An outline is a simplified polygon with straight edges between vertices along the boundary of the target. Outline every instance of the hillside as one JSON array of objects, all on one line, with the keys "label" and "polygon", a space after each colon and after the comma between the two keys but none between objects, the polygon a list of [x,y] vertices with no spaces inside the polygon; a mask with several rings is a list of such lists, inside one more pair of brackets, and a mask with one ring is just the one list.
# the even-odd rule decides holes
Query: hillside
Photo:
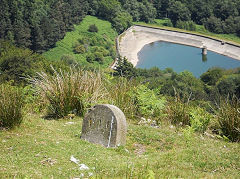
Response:
[{"label": "hillside", "polygon": [[[80,24],[74,26],[74,30],[70,32],[67,32],[65,37],[61,40],[56,43],[56,47],[51,49],[42,55],[49,60],[69,60],[74,61],[82,66],[94,66],[98,67],[100,63],[104,67],[108,67],[108,65],[112,63],[116,53],[115,46],[115,39],[118,33],[112,29],[110,22],[98,19],[97,17],[90,16],[86,16]],[[93,58],[91,62],[87,62],[86,58],[92,54],[96,54],[96,53],[103,57],[102,62],[97,61]],[[94,24],[98,27],[98,32],[89,32],[88,30],[90,25]],[[79,45],[83,45],[85,50],[80,53],[76,53],[74,49]]]},{"label": "hillside", "polygon": [[[158,128],[133,124],[128,119],[128,124],[127,143],[125,147],[109,149],[80,140],[82,122],[82,118],[55,120],[44,120],[38,115],[27,115],[24,119],[21,127],[11,131],[0,131],[0,138],[1,157],[0,166],[0,178],[78,178],[84,174],[86,178],[91,172],[94,178],[154,178],[166,178],[238,178],[240,174],[240,144],[225,142],[224,140],[201,135],[188,133],[187,130],[176,128],[165,122]],[[80,163],[88,166],[91,170],[80,170],[76,164],[70,161],[71,155],[80,160]]]}]

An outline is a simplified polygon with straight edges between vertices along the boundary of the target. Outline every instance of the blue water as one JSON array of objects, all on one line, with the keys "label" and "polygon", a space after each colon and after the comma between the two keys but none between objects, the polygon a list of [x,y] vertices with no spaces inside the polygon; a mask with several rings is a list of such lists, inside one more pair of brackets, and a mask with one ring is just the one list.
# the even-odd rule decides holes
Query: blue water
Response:
[{"label": "blue water", "polygon": [[192,72],[194,76],[198,77],[212,67],[221,67],[227,69],[233,68],[240,67],[240,60],[233,59],[210,51],[208,50],[207,59],[203,59],[202,54],[202,49],[188,46],[171,43],[166,42],[162,42],[154,42],[150,44],[144,46],[142,50],[138,53],[139,61],[136,67],[139,68],[144,68],[148,69],[153,67],[157,67],[161,69],[170,68],[177,72],[181,72],[185,70]]}]

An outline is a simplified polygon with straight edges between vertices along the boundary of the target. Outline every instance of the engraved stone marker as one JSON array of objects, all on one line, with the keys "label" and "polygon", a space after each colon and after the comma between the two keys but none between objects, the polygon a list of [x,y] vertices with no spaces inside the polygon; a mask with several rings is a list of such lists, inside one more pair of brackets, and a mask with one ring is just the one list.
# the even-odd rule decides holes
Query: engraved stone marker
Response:
[{"label": "engraved stone marker", "polygon": [[126,137],[127,127],[125,115],[123,113],[118,107],[112,105],[106,104],[102,105],[98,105],[94,106],[91,110],[85,117],[83,121],[82,132],[81,138],[95,144],[100,144],[106,147],[115,147],[120,145],[124,145],[126,142]]}]

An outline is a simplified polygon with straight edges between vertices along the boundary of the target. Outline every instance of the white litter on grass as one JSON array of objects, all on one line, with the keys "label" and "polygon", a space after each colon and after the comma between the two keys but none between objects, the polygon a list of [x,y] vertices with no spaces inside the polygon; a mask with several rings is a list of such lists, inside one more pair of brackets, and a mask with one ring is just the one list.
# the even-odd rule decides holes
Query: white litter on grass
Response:
[{"label": "white litter on grass", "polygon": [[73,122],[69,122],[65,123],[67,125],[71,125],[76,123]]},{"label": "white litter on grass", "polygon": [[79,165],[79,160],[77,159],[73,156],[71,156],[70,161],[74,162],[75,164]]},{"label": "white litter on grass", "polygon": [[78,169],[83,170],[89,170],[89,167],[84,164],[80,164],[79,166],[81,167]]},{"label": "white litter on grass", "polygon": [[77,159],[73,156],[71,156],[70,161],[71,161],[78,165],[80,170],[89,170],[89,167],[84,164],[79,164],[79,160]]}]

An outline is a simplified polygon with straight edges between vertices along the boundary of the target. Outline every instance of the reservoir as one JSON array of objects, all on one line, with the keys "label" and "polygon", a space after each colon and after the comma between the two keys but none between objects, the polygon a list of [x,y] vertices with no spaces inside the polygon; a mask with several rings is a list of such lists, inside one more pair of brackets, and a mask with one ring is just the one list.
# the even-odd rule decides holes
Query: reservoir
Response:
[{"label": "reservoir", "polygon": [[148,69],[153,67],[157,67],[163,70],[166,68],[171,68],[177,72],[181,72],[185,70],[192,72],[194,76],[198,77],[212,67],[220,67],[226,69],[235,68],[240,67],[240,60],[238,60],[225,56],[219,54],[208,50],[206,57],[202,55],[202,49],[183,45],[166,42],[158,41],[145,45],[138,54],[139,61],[136,66],[138,68],[144,68]]}]

